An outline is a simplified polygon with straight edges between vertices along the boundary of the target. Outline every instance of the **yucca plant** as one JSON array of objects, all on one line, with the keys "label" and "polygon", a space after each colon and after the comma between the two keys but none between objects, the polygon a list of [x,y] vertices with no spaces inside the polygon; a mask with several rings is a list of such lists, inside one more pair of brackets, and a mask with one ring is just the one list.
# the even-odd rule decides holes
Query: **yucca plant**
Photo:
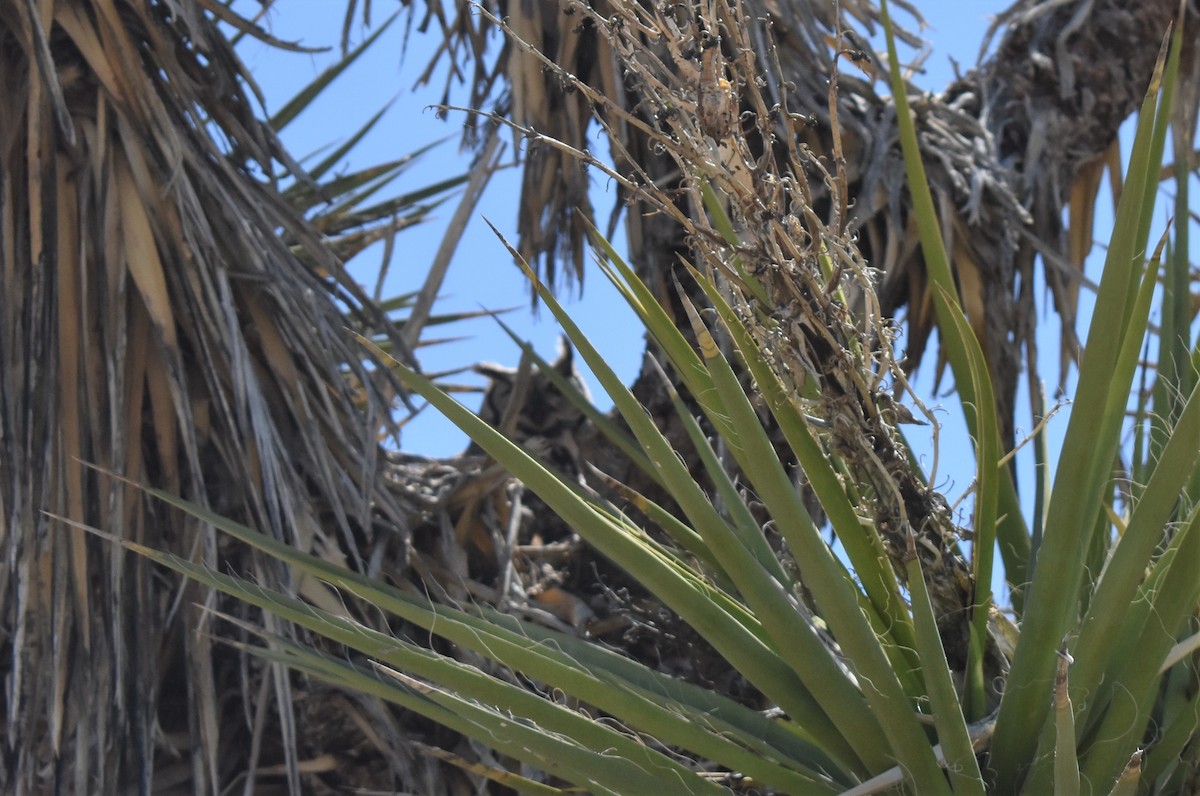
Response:
[{"label": "yucca plant", "polygon": [[[559,376],[550,378],[642,473],[643,490],[589,470],[583,483],[564,475],[457,403],[418,372],[397,363],[398,378],[449,417],[585,541],[678,618],[752,687],[756,704],[671,676],[546,621],[530,621],[500,609],[512,595],[500,592],[493,602],[431,597],[404,578],[389,586],[159,490],[158,498],[310,578],[387,615],[400,633],[386,633],[330,600],[321,604],[126,540],[115,540],[159,563],[339,644],[314,647],[239,619],[263,644],[235,643],[259,656],[419,714],[492,751],[484,763],[442,751],[445,760],[519,792],[672,793],[1080,793],[1191,792],[1195,777],[1200,536],[1195,536],[1200,422],[1186,239],[1147,245],[1184,36],[1180,27],[1163,50],[1139,118],[1057,470],[1051,483],[1036,481],[1038,513],[1028,531],[1008,464],[991,359],[963,307],[927,183],[897,55],[888,38],[896,117],[936,322],[974,445],[974,495],[970,527],[959,527],[912,455],[902,429],[917,418],[894,394],[911,397],[871,271],[837,210],[847,180],[836,155],[828,168],[794,144],[764,149],[781,109],[767,108],[739,62],[716,44],[691,55],[673,51],[667,16],[632,5],[611,17],[587,17],[639,79],[643,100],[661,107],[661,126],[642,130],[681,169],[681,188],[669,191],[608,169],[640,201],[675,219],[693,245],[676,269],[670,305],[593,229],[590,236],[604,271],[652,335],[662,381],[687,445],[665,435],[528,265],[525,272],[614,403],[618,418],[604,417]],[[727,36],[738,54],[739,10],[722,3],[722,14],[699,9],[682,41]],[[991,593],[996,549],[1019,600],[998,606]],[[646,30],[659,30],[673,69],[633,45]],[[826,184],[832,213],[818,214],[806,176],[811,170]],[[680,100],[678,70],[695,55],[691,99]],[[527,138],[606,168],[573,148],[524,128]],[[1156,343],[1157,363],[1141,362],[1145,390],[1132,389],[1147,339]],[[609,108],[606,126],[645,124],[629,111]],[[1159,283],[1165,310],[1156,335],[1148,320]],[[805,502],[808,490],[833,533],[827,538]],[[600,93],[577,80],[572,89],[599,106]],[[536,60],[539,51],[511,31],[514,45]],[[1187,209],[1186,175],[1178,180],[1180,215]],[[737,122],[742,105],[755,109],[750,123]],[[573,82],[546,59],[547,72]]]}]

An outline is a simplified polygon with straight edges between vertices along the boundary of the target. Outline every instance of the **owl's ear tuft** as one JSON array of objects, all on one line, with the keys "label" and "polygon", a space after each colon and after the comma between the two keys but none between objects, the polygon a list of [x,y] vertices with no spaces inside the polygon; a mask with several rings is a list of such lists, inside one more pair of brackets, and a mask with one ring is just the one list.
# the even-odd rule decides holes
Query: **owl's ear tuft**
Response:
[{"label": "owl's ear tuft", "polygon": [[574,349],[566,335],[560,335],[557,345],[558,356],[551,366],[559,373],[569,377],[573,375],[574,371],[574,365],[573,361],[574,353]]}]

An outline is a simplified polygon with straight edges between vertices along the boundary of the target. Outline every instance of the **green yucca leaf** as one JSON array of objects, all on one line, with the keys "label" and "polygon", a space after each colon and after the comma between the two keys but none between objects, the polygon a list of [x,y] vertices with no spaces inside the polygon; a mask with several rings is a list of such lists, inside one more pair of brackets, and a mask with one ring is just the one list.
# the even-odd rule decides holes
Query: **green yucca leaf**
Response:
[{"label": "green yucca leaf", "polygon": [[908,616],[893,570],[887,563],[887,556],[878,533],[859,517],[828,454],[810,433],[807,421],[777,375],[769,367],[757,345],[728,303],[709,281],[693,271],[694,277],[716,309],[770,409],[844,548],[856,575],[862,584],[878,619],[887,627],[885,632],[901,649],[913,649],[912,619]]},{"label": "green yucca leaf", "polygon": [[[889,55],[890,75],[907,178],[926,268],[933,284],[934,306],[942,341],[951,367],[969,431],[977,446],[986,445],[987,433],[976,427],[986,413],[988,426],[995,423],[996,402],[985,403],[975,391],[978,378],[970,351],[980,350],[973,331],[959,329],[958,317],[963,313],[921,156],[894,40],[887,2],[882,0],[881,13]],[[1009,470],[1002,467],[998,476],[995,513],[991,514],[985,533],[991,541],[998,539],[1009,583],[1026,583],[1029,560],[1029,536],[1023,521],[1020,503]],[[977,543],[974,553],[976,565],[983,564],[990,578],[982,587],[990,590],[991,548]],[[1013,599],[1015,609],[1023,609],[1024,595],[1018,590]],[[967,710],[978,713],[977,700],[972,700]],[[971,626],[977,630],[982,624],[976,620]],[[975,693],[979,690],[976,676]],[[985,608],[977,605],[977,613]]]},{"label": "green yucca leaf", "polygon": [[1077,796],[1080,791],[1080,776],[1079,763],[1076,751],[1075,717],[1069,693],[1068,679],[1070,659],[1063,649],[1058,660],[1054,696],[1055,741],[1054,762],[1054,792],[1056,796]]},{"label": "green yucca leaf", "polygon": [[919,656],[939,741],[945,757],[946,767],[954,793],[982,796],[985,788],[957,692],[946,663],[946,658],[919,558],[913,549],[908,552],[907,565],[916,638],[916,649]]},{"label": "green yucca leaf", "polygon": [[770,721],[725,697],[659,673],[588,642],[529,624],[480,606],[478,616],[432,604],[419,604],[394,590],[378,588],[375,582],[359,578],[338,584],[347,591],[455,643],[575,696],[621,719],[625,723],[665,743],[686,748],[779,787],[807,776],[811,788],[827,787],[821,772],[835,772],[837,768],[828,756],[810,742],[785,731],[783,723]]},{"label": "green yucca leaf", "polygon": [[[949,305],[961,309],[952,271],[929,186],[920,157],[920,151],[907,97],[907,87],[900,72],[901,65],[892,32],[887,0],[882,0],[881,9],[887,44],[891,83],[908,183],[921,242],[925,265],[933,284],[943,289]],[[963,404],[978,406],[965,349],[960,345],[947,345],[947,354]],[[953,319],[948,316],[945,303],[938,301],[935,293],[935,306],[938,325],[949,344],[954,343],[959,336],[951,333],[955,326]]]},{"label": "green yucca leaf", "polygon": [[592,241],[604,255],[599,261],[601,270],[635,312],[693,397],[710,394],[713,389],[711,378],[703,362],[649,289],[636,275],[632,268],[620,257],[607,240],[592,227]]},{"label": "green yucca leaf", "polygon": [[[794,667],[835,721],[845,722],[854,717],[852,709],[862,705],[862,719],[857,721],[851,739],[880,745],[892,720],[899,728],[912,721],[904,732],[920,734],[913,712],[892,668],[869,623],[859,609],[856,588],[822,539],[778,459],[734,373],[685,296],[684,305],[690,312],[715,391],[697,399],[708,408],[710,418],[721,416],[728,429],[730,449],[774,520],[776,528],[788,542],[806,585],[811,589],[821,613],[841,645],[857,665],[868,703],[863,703],[833,663],[826,648],[799,614],[788,608],[788,594],[761,582],[761,577],[748,567],[744,574],[730,570],[730,574]],[[900,756],[919,750],[896,748],[897,738],[887,738]],[[931,754],[932,770],[941,778]]]},{"label": "green yucca leaf", "polygon": [[[749,508],[720,463],[699,425],[690,415],[673,387],[668,383],[667,388],[687,432],[709,473],[714,478],[718,491],[737,526],[743,530],[738,533],[740,542],[755,533],[762,540],[762,531],[749,513]],[[907,694],[921,693],[916,661],[905,657],[911,650],[911,645],[899,646],[894,642],[885,647],[894,671],[904,681]],[[878,618],[863,595],[859,594],[861,611],[872,623],[872,629],[878,638],[887,639],[894,628],[883,623],[887,620]],[[778,559],[772,556],[768,561],[758,560],[761,565],[773,573],[780,582],[791,583],[792,577],[782,572],[775,574],[779,567]],[[851,577],[836,559],[835,564],[848,581]],[[773,610],[767,606],[766,611]]]},{"label": "green yucca leaf", "polygon": [[1011,587],[1010,598],[1011,607],[1019,618],[1023,613],[1025,598],[1025,585],[1031,581],[1030,569],[1033,559],[1031,551],[1031,536],[1027,527],[1011,470],[1007,466],[999,469],[999,488],[995,538],[1000,550],[1006,578]]},{"label": "green yucca leaf", "polygon": [[[849,744],[854,750],[853,759],[865,761],[869,768],[879,769],[887,765],[886,746],[861,694],[855,689],[809,625],[790,604],[791,597],[778,582],[765,573],[717,511],[644,410],[562,308],[553,295],[527,270],[541,299],[557,318],[585,361],[609,394],[661,475],[670,492],[710,550],[719,550],[722,566],[753,607],[760,621],[774,628],[773,638],[779,642],[779,633],[803,646],[780,649],[775,660],[806,672],[808,679],[761,681],[741,664],[733,664],[757,686],[783,706],[783,700],[794,704],[800,714],[784,708],[797,721],[818,703],[821,726],[838,726],[831,742],[840,747]],[[634,309],[646,312],[645,322],[654,334],[661,325],[662,337],[655,337],[686,382],[710,387],[691,387],[694,395],[711,393],[712,377],[664,313],[659,324],[654,315],[663,311],[656,303],[650,304],[648,291],[617,256],[608,262],[624,271],[619,278],[612,269],[606,270]],[[659,590],[658,595],[733,663],[729,655],[746,656],[731,638],[715,640],[707,635],[717,628],[707,620],[703,628],[687,615],[704,614],[704,606],[682,606]],[[539,490],[506,461],[505,465],[535,490]],[[571,522],[545,495],[541,495],[565,519]],[[481,422],[468,413],[463,422]],[[420,387],[411,387],[436,404]],[[656,589],[656,580],[641,580]],[[778,688],[786,682],[793,683],[786,691]],[[759,609],[771,605],[769,613]],[[487,449],[482,439],[475,440]]]},{"label": "green yucca leaf", "polygon": [[[1078,386],[1046,517],[1046,532],[1038,558],[1042,574],[1030,586],[1023,618],[1021,638],[1001,703],[990,765],[997,773],[996,789],[1010,793],[1029,762],[1049,709],[1055,652],[1078,609],[1086,560],[1079,551],[1091,549],[1102,495],[1108,483],[1124,413],[1110,396],[1127,394],[1131,374],[1115,374],[1119,352],[1128,335],[1142,336],[1144,329],[1129,327],[1135,290],[1142,273],[1135,243],[1148,174],[1158,171],[1147,159],[1154,128],[1154,108],[1163,66],[1161,58],[1143,106],[1126,183],[1117,212],[1116,222],[1081,365]],[[1170,69],[1177,69],[1174,55]]]},{"label": "green yucca leaf", "polygon": [[[417,711],[530,764],[580,784],[610,788],[616,793],[630,793],[631,783],[655,781],[655,785],[677,793],[723,792],[648,746],[528,690],[488,676],[476,668],[312,606],[297,599],[238,578],[217,573],[179,557],[122,541],[124,546],[186,576],[309,629],[386,664],[439,684],[439,688],[418,692],[422,698],[442,705],[460,718],[452,722],[417,698],[398,699],[394,689],[372,687],[360,681],[352,685],[357,690],[372,693]],[[303,561],[308,568],[332,573],[330,582],[335,584],[358,579],[351,573],[308,554],[286,555],[294,563]],[[266,536],[241,527],[237,538],[256,543],[283,561],[283,545],[265,545]],[[220,519],[186,502],[169,501],[201,519]],[[231,524],[223,521],[218,527],[228,533]],[[594,758],[613,755],[606,764]],[[310,664],[313,656],[324,658],[320,653],[308,652]],[[342,666],[342,662],[329,658],[329,662]]]},{"label": "green yucca leaf", "polygon": [[[371,604],[617,716],[626,725],[645,732],[664,743],[678,745],[706,758],[720,761],[761,782],[794,792],[837,792],[825,776],[817,772],[832,770],[830,759],[809,744],[783,736],[782,749],[801,753],[799,761],[768,744],[782,738],[752,711],[696,687],[678,683],[600,649],[585,662],[581,652],[591,646],[551,631],[534,640],[526,631],[537,629],[492,615],[484,619],[400,593],[395,589],[291,548],[243,526],[219,518],[193,505],[154,491],[157,496],[285,562],[365,600]],[[209,570],[171,555],[152,553],[133,543],[130,548],[179,572],[274,613],[383,662],[484,702],[553,730],[561,707],[555,705],[547,715],[543,697],[496,680],[425,648],[403,642],[290,597]],[[591,748],[627,757],[631,752],[607,732],[581,734],[579,729],[600,726],[581,715],[580,721],[559,717],[573,728],[554,729]],[[673,698],[702,696],[696,707]],[[641,674],[633,682],[624,677],[631,669]],[[334,679],[334,683],[363,690],[354,684]],[[610,665],[624,660],[625,671]],[[419,706],[402,702],[407,706],[429,714]],[[816,768],[805,768],[810,759]]]},{"label": "green yucca leaf", "polygon": [[[700,184],[702,201],[712,220],[713,226],[730,246],[738,246],[739,237],[731,220],[725,210],[724,204],[710,183],[706,180]],[[739,284],[751,294],[760,306],[771,306],[760,280],[745,271],[735,255],[731,269],[738,275]]]},{"label": "green yucca leaf", "polygon": [[1122,773],[1110,792],[1108,796],[1135,796],[1138,792],[1138,787],[1141,780],[1141,769],[1143,754],[1140,750],[1133,754]]},{"label": "green yucca leaf", "polygon": [[[298,645],[276,635],[264,635],[261,630],[241,623],[249,630],[256,630],[275,646],[261,647],[233,641],[228,643],[234,648],[306,674],[352,692],[372,695],[420,714],[447,727],[453,727],[464,736],[497,736],[496,729],[508,730],[512,723],[483,713],[483,720],[472,721],[454,706],[441,705],[425,696],[433,691],[424,684],[397,682],[388,676],[390,670],[379,668],[370,670]],[[507,771],[475,769],[474,772],[529,796],[549,796],[579,792],[575,785],[564,789],[542,784]],[[518,745],[509,752],[525,753],[524,760],[542,763],[541,759]],[[567,765],[556,763],[557,774],[564,777],[571,772]],[[600,788],[598,792],[613,793],[610,789]]]},{"label": "green yucca leaf", "polygon": [[[697,778],[677,778],[669,782],[655,775],[652,769],[621,759],[605,773],[607,756],[580,745],[570,734],[555,732],[505,711],[498,711],[486,704],[459,697],[461,691],[445,690],[379,665],[371,671],[355,664],[277,640],[276,645],[287,647],[288,653],[279,654],[272,650],[249,649],[263,657],[325,680],[345,689],[374,696],[420,713],[449,728],[525,763],[573,783],[589,792],[621,796],[633,788],[651,786],[682,795],[698,792]],[[704,792],[720,792],[710,786]],[[504,784],[512,786],[518,784],[511,780]],[[477,679],[488,679],[481,672]]]},{"label": "green yucca leaf", "polygon": [[[1088,682],[1076,683],[1072,677],[1071,690],[1075,704],[1075,724],[1089,760],[1094,752],[1094,740],[1105,726],[1111,726],[1114,709],[1135,725],[1138,717],[1130,717],[1127,702],[1138,697],[1130,690],[1130,681],[1146,686],[1149,681],[1156,682],[1161,673],[1161,664],[1174,638],[1171,628],[1172,612],[1161,614],[1158,596],[1169,573],[1179,571],[1176,560],[1183,535],[1177,532],[1164,554],[1154,564],[1146,581],[1138,585],[1129,605],[1124,606],[1117,621],[1119,627],[1109,634],[1108,643],[1100,653],[1100,665],[1080,666],[1085,660],[1081,657],[1074,658],[1081,674],[1089,678]],[[1024,792],[1035,795],[1051,788],[1051,773],[1048,759],[1039,754],[1025,783]],[[1156,638],[1147,629],[1150,625],[1170,635],[1169,643]],[[1040,746],[1044,749],[1052,745],[1052,734],[1048,726],[1042,735]],[[1141,731],[1131,725],[1131,743],[1141,738]],[[1089,683],[1096,684],[1089,690],[1084,689]],[[1113,739],[1108,739],[1110,753]],[[1097,680],[1097,667],[1102,671]],[[1077,649],[1075,655],[1085,654]]]},{"label": "green yucca leaf", "polygon": [[768,543],[762,529],[751,513],[746,498],[742,495],[700,425],[660,367],[659,372],[663,385],[683,426],[699,457],[706,473],[712,479],[723,509],[730,519],[730,530],[739,545],[751,555],[756,563],[772,577],[791,591],[797,586],[792,575],[788,573]]},{"label": "green yucca leaf", "polygon": [[965,407],[974,420],[977,466],[974,524],[975,535],[972,548],[975,588],[971,624],[971,640],[967,672],[968,679],[966,713],[968,719],[980,719],[987,711],[983,679],[983,659],[988,631],[988,619],[992,601],[991,587],[999,495],[999,484],[1001,477],[999,429],[995,411],[995,401],[991,380],[982,350],[962,311],[940,285],[934,285],[935,299],[942,307],[942,317],[953,322],[953,333],[946,331],[943,336],[945,346],[961,348],[960,354],[967,364],[972,384],[971,391],[978,403],[973,407]]},{"label": "green yucca leaf", "polygon": [[751,748],[758,749],[769,758],[802,762],[813,769],[836,773],[836,766],[828,756],[815,745],[817,738],[804,726],[796,722],[771,720],[758,711],[749,710],[718,692],[697,686],[653,670],[599,645],[527,623],[521,623],[512,616],[481,606],[479,612],[482,622],[509,629],[536,642],[538,652],[558,651],[578,667],[603,679],[610,679],[637,693],[643,693],[671,705],[671,710],[683,710],[698,717],[694,721],[701,726],[711,725],[716,731]]},{"label": "green yucca leaf", "polygon": [[[1147,481],[1153,468],[1154,457],[1147,455],[1150,434],[1149,425],[1151,409],[1150,404],[1153,393],[1153,386],[1148,387],[1147,382],[1151,375],[1147,366],[1141,366],[1140,383],[1137,387],[1132,412],[1133,440],[1130,453],[1131,470],[1130,496],[1133,501],[1140,499],[1143,484]],[[1147,339],[1145,348],[1150,344]]]},{"label": "green yucca leaf", "polygon": [[[657,553],[637,529],[619,523],[580,496],[525,453],[416,373],[398,366],[398,375],[408,388],[421,395],[472,437],[486,452],[524,482],[589,543],[644,584],[711,643],[732,664],[756,686],[783,707],[797,722],[809,722],[822,739],[827,739],[832,753],[842,764],[857,768],[857,752],[846,755],[849,748],[808,690],[772,648],[764,644],[757,631],[744,624],[745,619],[722,610],[716,591],[690,570]],[[599,379],[621,382],[609,371],[593,347],[572,323],[564,323],[570,338]],[[665,456],[650,458],[663,470],[682,464],[668,448]],[[563,310],[543,287],[541,297],[556,315]],[[645,412],[638,408],[637,413],[653,428]]]},{"label": "green yucca leaf", "polygon": [[[767,436],[737,377],[686,295],[680,290],[680,297],[700,344],[701,353],[714,389],[694,398],[719,431],[723,442],[754,488],[758,499],[763,502],[777,529],[790,544],[797,542],[795,527],[816,538],[821,547],[825,547],[814,524]],[[739,534],[739,540],[766,569],[779,568],[780,564],[760,529],[755,528]],[[789,583],[791,578],[783,578],[782,583]]]},{"label": "green yucca leaf", "polygon": [[[691,377],[693,393],[714,425],[722,432],[735,456],[791,546],[806,578],[841,644],[863,651],[863,680],[878,686],[876,703],[892,723],[892,741],[908,745],[907,752],[924,758],[929,781],[945,782],[927,743],[913,743],[921,734],[903,689],[898,687],[897,675],[907,675],[905,667],[893,666],[858,608],[857,590],[824,544],[783,469],[738,381],[724,358],[705,351],[705,366],[692,363],[693,353],[668,318],[659,319],[665,335],[677,338],[677,347],[661,343],[666,350],[687,349],[674,364],[686,384]],[[801,657],[805,681],[820,700],[841,705],[833,714],[850,714],[849,706],[859,704],[837,694],[844,690],[836,673],[822,674],[812,668],[821,659],[805,652]],[[610,247],[606,251],[614,268],[607,273],[636,310],[645,307],[644,321],[653,328],[655,307],[646,290]],[[751,570],[749,581],[730,573],[744,593],[762,588]],[[871,723],[859,723],[851,738],[866,740]],[[793,639],[795,630],[783,624],[777,631]],[[861,525],[855,516],[855,533],[862,533]],[[874,558],[876,568],[886,558]],[[761,599],[774,600],[769,594],[761,594]],[[778,613],[773,609],[765,615],[775,617]],[[825,652],[818,644],[817,655]]]},{"label": "green yucca leaf", "polygon": [[1161,679],[1159,668],[1185,622],[1195,612],[1200,596],[1200,539],[1196,526],[1200,523],[1200,506],[1173,536],[1170,546],[1156,567],[1151,579],[1158,586],[1151,593],[1148,589],[1145,596],[1151,598],[1149,615],[1133,629],[1137,631],[1135,642],[1126,648],[1128,654],[1120,657],[1113,655],[1113,663],[1124,670],[1113,672],[1113,679],[1104,683],[1105,690],[1115,695],[1092,735],[1094,742],[1087,750],[1082,773],[1090,782],[1101,783],[1115,779],[1121,772],[1121,761],[1129,759],[1141,742],[1153,706],[1155,692]]},{"label": "green yucca leaf", "polygon": [[1200,438],[1200,390],[1194,390],[1181,412],[1178,422],[1132,512],[1126,529],[1118,541],[1100,578],[1080,629],[1073,653],[1077,661],[1071,677],[1082,721],[1087,724],[1089,712],[1095,707],[1093,699],[1084,697],[1093,693],[1103,677],[1109,650],[1131,604],[1146,567],[1162,539],[1162,530],[1171,519],[1178,497],[1189,477],[1196,469],[1199,452],[1195,441]]},{"label": "green yucca leaf", "polygon": [[[1200,724],[1200,694],[1191,685],[1196,673],[1194,668],[1188,667],[1180,673],[1183,687],[1173,691],[1180,698],[1168,700],[1167,705],[1171,712],[1163,717],[1162,729],[1154,744],[1147,749],[1142,769],[1142,778],[1148,783],[1163,783],[1180,764],[1185,747],[1194,740],[1196,729]],[[1163,792],[1178,792],[1180,788],[1172,788],[1168,786],[1163,788]]]},{"label": "green yucca leaf", "polygon": [[[1045,408],[1045,384],[1038,382],[1036,393],[1032,398],[1033,417],[1040,425],[1033,440],[1034,464],[1034,488],[1033,513],[1030,542],[1029,565],[1025,576],[1031,580],[1036,574],[1036,560],[1043,536],[1045,525],[1045,512],[1051,491],[1050,461],[1048,439],[1047,416]],[[1009,576],[1010,584],[1013,577]]]},{"label": "green yucca leaf", "polygon": [[[1144,159],[1147,171],[1145,181],[1136,187],[1142,192],[1134,252],[1143,252],[1147,249],[1158,190],[1158,176],[1161,172],[1167,134],[1170,128],[1179,75],[1178,62],[1183,45],[1184,21],[1181,16],[1174,21],[1171,31],[1165,31],[1156,67],[1142,111],[1153,112],[1153,128],[1148,142],[1142,150],[1135,144],[1130,153],[1129,172],[1140,168],[1139,159]],[[1148,102],[1156,93],[1158,97],[1157,105]],[[1132,187],[1127,181],[1122,191],[1128,190]]]},{"label": "green yucca leaf", "polygon": [[[707,551],[707,546],[704,541],[693,529],[677,518],[669,511],[640,493],[599,470],[595,470],[621,497],[628,500],[633,507],[678,543],[683,539],[683,549],[694,549]],[[718,560],[708,560],[697,556],[697,560],[710,567],[714,583],[722,590],[733,591],[732,585]],[[744,610],[740,603],[735,603],[740,609]]]},{"label": "green yucca leaf", "polygon": [[[1187,220],[1190,216],[1190,182],[1187,165],[1190,159],[1190,150],[1186,135],[1180,127],[1175,127],[1173,137],[1175,152],[1175,241],[1168,256],[1163,288],[1162,314],[1160,328],[1158,364],[1154,389],[1154,413],[1151,418],[1153,456],[1161,450],[1186,396],[1196,381],[1196,371],[1189,368],[1190,332],[1192,321],[1189,254],[1190,226]],[[1173,97],[1177,75],[1169,72],[1165,78],[1165,96]],[[1164,119],[1170,119],[1170,109],[1165,102],[1159,111]],[[1181,20],[1176,26],[1175,37],[1183,37],[1183,25]]]},{"label": "green yucca leaf", "polygon": [[[685,295],[681,296],[692,323],[716,391],[697,398],[702,405],[716,395],[721,402],[712,415],[722,414],[737,437],[728,440],[734,454],[789,545],[804,582],[857,674],[873,713],[896,756],[922,792],[935,792],[945,781],[897,674],[865,616],[858,607],[858,590],[829,550],[791,483],[736,375]],[[820,689],[816,693],[819,700],[826,694]],[[789,632],[787,624],[779,632]]]}]

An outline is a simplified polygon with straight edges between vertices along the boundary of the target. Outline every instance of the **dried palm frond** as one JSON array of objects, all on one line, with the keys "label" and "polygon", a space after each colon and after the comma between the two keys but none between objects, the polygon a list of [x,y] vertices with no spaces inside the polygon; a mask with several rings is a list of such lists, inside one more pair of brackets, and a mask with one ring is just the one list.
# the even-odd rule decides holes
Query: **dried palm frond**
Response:
[{"label": "dried palm frond", "polygon": [[[314,232],[273,186],[256,179],[280,160],[295,176],[304,174],[283,152],[244,89],[245,71],[207,11],[254,31],[220,4],[145,0],[48,2],[0,1],[0,238],[0,499],[0,549],[0,598],[5,759],[0,786],[9,793],[111,793],[136,784],[148,787],[157,758],[179,755],[196,792],[214,792],[243,770],[251,732],[230,686],[261,702],[246,717],[279,710],[288,782],[298,790],[295,733],[287,676],[272,669],[241,682],[221,665],[195,605],[212,599],[193,587],[178,594],[145,565],[52,521],[51,514],[108,529],[213,564],[219,549],[209,527],[147,503],[140,492],[109,474],[164,487],[251,523],[306,550],[357,553],[357,534],[379,522],[401,530],[404,508],[379,477],[377,428],[390,422],[387,396],[371,373],[371,360],[345,330],[345,312],[376,330],[388,327]],[[270,582],[287,583],[285,572],[243,556],[239,566]]]}]

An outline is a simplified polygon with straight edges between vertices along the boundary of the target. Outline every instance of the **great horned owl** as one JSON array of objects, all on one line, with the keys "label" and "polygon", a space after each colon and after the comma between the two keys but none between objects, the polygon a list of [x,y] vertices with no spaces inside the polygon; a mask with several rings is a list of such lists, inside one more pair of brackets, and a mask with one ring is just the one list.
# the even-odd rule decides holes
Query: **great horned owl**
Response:
[{"label": "great horned owl", "polygon": [[[577,476],[582,470],[575,436],[587,417],[554,383],[552,379],[535,364],[529,363],[527,368],[512,368],[490,363],[481,363],[473,369],[489,379],[478,415],[482,419],[559,471]],[[550,367],[591,403],[591,397],[583,380],[574,365],[573,349],[563,337],[559,343],[559,355]],[[471,454],[482,453],[473,442],[466,453]]]}]

